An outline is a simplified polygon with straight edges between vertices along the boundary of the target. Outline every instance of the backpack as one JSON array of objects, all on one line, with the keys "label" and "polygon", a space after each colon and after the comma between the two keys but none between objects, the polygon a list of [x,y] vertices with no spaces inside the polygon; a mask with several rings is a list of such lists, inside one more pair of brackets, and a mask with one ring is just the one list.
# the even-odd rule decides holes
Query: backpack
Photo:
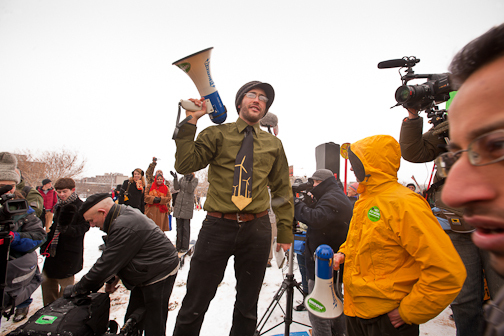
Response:
[{"label": "backpack", "polygon": [[105,293],[91,293],[93,294],[75,297],[69,299],[62,297],[36,312],[25,324],[8,334],[8,336],[21,336],[25,335],[36,336],[48,335],[71,336],[94,336],[103,335],[107,330],[109,319],[110,303],[109,294]]}]

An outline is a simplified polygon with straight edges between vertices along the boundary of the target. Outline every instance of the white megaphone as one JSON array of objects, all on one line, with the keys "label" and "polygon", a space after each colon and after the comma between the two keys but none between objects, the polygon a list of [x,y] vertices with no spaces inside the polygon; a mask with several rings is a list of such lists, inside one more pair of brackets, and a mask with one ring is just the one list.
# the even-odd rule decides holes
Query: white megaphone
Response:
[{"label": "white megaphone", "polygon": [[[210,69],[210,55],[213,47],[211,47],[183,58],[173,63],[189,75],[196,86],[201,96],[205,98],[206,102],[207,112],[214,123],[219,124],[223,123],[226,120],[227,112],[226,108],[223,104],[211,76]],[[189,100],[181,100],[180,104],[185,110],[192,111],[197,111],[201,109]]]},{"label": "white megaphone", "polygon": [[319,245],[314,254],[315,260],[315,283],[313,291],[305,298],[305,308],[313,314],[319,317],[330,319],[335,318],[341,315],[343,311],[343,304],[336,295],[333,282],[333,258],[334,254],[332,248],[328,245]]}]

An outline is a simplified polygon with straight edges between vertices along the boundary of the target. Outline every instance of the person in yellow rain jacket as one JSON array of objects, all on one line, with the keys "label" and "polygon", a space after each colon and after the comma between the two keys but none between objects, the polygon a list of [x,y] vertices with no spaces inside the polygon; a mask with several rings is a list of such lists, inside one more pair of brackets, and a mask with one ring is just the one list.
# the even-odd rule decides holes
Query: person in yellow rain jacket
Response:
[{"label": "person in yellow rain jacket", "polygon": [[358,191],[360,198],[355,204],[353,215],[346,240],[334,256],[334,268],[338,269],[340,264],[344,262],[344,313],[347,317],[348,336],[363,335],[367,336],[382,335],[419,335],[419,325],[435,317],[452,302],[462,288],[466,275],[464,266],[449,238],[438,223],[425,199],[397,182],[397,174],[400,164],[401,153],[399,144],[393,137],[386,135],[378,135],[362,139],[351,145],[348,153],[352,168],[359,183]]}]

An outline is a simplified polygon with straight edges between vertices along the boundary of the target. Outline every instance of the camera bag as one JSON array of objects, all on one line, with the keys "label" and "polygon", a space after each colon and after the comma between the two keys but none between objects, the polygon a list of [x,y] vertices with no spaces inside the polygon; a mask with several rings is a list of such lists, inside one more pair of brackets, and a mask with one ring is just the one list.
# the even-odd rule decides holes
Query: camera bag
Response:
[{"label": "camera bag", "polygon": [[93,293],[89,295],[80,296],[68,299],[62,297],[36,312],[25,324],[8,334],[8,336],[20,336],[27,335],[34,336],[49,335],[72,336],[94,336],[103,335],[107,330],[109,319],[110,303],[109,294],[105,293]]},{"label": "camera bag", "polygon": [[306,232],[305,230],[304,232],[296,233],[294,235],[294,251],[296,254],[300,254],[303,255],[305,250]]}]

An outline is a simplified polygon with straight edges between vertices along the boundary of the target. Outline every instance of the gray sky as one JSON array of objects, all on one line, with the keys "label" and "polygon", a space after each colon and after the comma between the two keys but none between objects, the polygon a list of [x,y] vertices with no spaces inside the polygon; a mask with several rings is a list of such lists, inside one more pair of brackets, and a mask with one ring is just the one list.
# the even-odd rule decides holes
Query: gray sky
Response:
[{"label": "gray sky", "polygon": [[[166,172],[173,168],[175,148],[172,138],[179,99],[198,98],[198,91],[188,76],[171,64],[176,60],[212,46],[211,73],[228,112],[227,122],[237,118],[234,102],[236,90],[251,79],[271,83],[276,90],[276,98],[270,110],[279,116],[279,133],[295,175],[310,174],[315,170],[315,146],[327,142],[346,143],[377,134],[389,134],[398,139],[401,121],[408,113],[400,107],[390,110],[395,103],[394,92],[401,84],[397,69],[378,70],[377,62],[413,55],[422,60],[414,69],[416,73],[445,73],[454,54],[468,42],[504,20],[504,0],[346,1],[200,1],[147,1],[0,0],[0,109],[5,131],[1,151],[70,149],[87,158],[86,177],[113,171],[128,174],[136,167],[146,169],[153,156],[160,158],[158,167]],[[421,184],[428,181],[432,164],[413,164],[403,161],[399,174],[400,181],[410,182],[413,174]],[[207,116],[198,121],[198,131],[213,124]]]}]

